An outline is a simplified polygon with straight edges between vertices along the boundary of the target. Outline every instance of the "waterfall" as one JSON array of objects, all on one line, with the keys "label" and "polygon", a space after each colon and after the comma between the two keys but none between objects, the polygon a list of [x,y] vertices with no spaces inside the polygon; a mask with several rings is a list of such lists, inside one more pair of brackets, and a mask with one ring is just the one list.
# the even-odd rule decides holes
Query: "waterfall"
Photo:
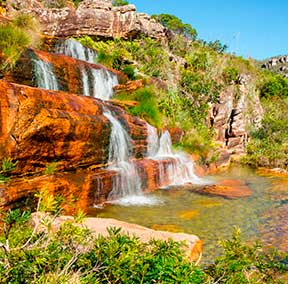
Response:
[{"label": "waterfall", "polygon": [[[104,100],[109,100],[113,95],[113,87],[118,84],[118,80],[116,75],[106,69],[102,68],[96,69],[91,67],[87,66],[82,66],[81,70],[83,91],[83,95],[88,96],[92,96]],[[85,47],[77,41],[72,39],[67,39],[64,41],[59,41],[56,45],[55,49],[55,53],[59,53],[68,56],[72,57],[79,60],[85,61],[89,63],[95,63],[97,57],[97,53],[93,50],[89,48]]]},{"label": "waterfall", "polygon": [[54,73],[53,66],[52,64],[48,62],[44,62],[43,60],[39,59],[34,59],[33,57],[32,61],[33,65],[33,71],[34,81],[37,87],[40,88],[51,90],[59,90],[58,83],[56,77]]},{"label": "waterfall", "polygon": [[[165,177],[168,177],[168,182],[167,186],[172,185],[182,185],[186,183],[201,184],[206,183],[194,173],[194,164],[192,158],[184,152],[174,152],[172,146],[171,138],[168,131],[163,131],[160,138],[155,133],[157,134],[156,130],[151,130],[153,127],[148,124],[147,126],[148,138],[148,149],[147,154],[149,158],[160,161],[160,160],[169,158],[171,161],[166,168],[159,163],[159,175],[158,179],[161,185],[165,179]],[[155,151],[156,144],[159,148]],[[155,155],[151,155],[152,152]]]},{"label": "waterfall", "polygon": [[131,158],[132,149],[132,145],[130,136],[117,119],[108,111],[103,113],[111,123],[111,129],[109,151],[109,169],[117,171],[118,173],[113,182],[113,186],[112,190],[109,195],[108,200],[113,200],[121,198],[128,196],[139,195],[141,192],[141,181],[139,177],[136,169],[133,163],[128,160]]},{"label": "waterfall", "polygon": [[157,129],[153,127],[149,124],[148,123],[146,124],[148,136],[147,139],[148,139],[147,156],[150,157],[154,157],[156,154],[158,150],[159,146],[158,141],[159,143],[158,138]]},{"label": "waterfall", "polygon": [[89,79],[87,72],[84,67],[81,71],[82,77],[83,91],[83,95],[85,96],[89,96],[90,94]]},{"label": "waterfall", "polygon": [[105,69],[91,69],[92,76],[93,80],[93,97],[98,98],[104,100],[108,100],[112,97],[114,93],[112,88],[118,84],[118,80],[116,75],[109,71]]},{"label": "waterfall", "polygon": [[68,56],[91,63],[95,63],[96,61],[97,55],[96,51],[93,50],[89,48],[85,47],[79,42],[73,39],[66,39],[65,41],[61,40],[56,44],[55,49],[55,53],[59,53]]}]

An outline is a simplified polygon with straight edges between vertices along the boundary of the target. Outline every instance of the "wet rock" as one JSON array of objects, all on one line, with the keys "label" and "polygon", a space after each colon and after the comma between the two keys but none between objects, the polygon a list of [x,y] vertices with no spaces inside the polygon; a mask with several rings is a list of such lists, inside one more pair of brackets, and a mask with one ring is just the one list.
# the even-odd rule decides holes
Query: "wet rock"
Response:
[{"label": "wet rock", "polygon": [[[31,172],[43,171],[52,161],[56,161],[60,170],[70,170],[81,167],[105,164],[108,160],[110,129],[110,123],[103,114],[103,102],[94,98],[79,96],[58,91],[50,91],[9,83],[2,80],[0,84],[1,129],[0,136],[0,159],[11,158],[18,161],[16,172],[20,174]],[[106,103],[109,108],[119,117],[132,137],[134,152],[136,156],[143,157],[147,151],[147,136],[146,123],[140,119],[130,116],[120,108]]]},{"label": "wet rock", "polygon": [[194,189],[192,190],[200,194],[215,196],[220,196],[229,199],[241,198],[246,197],[252,195],[252,191],[243,181],[239,180],[223,180],[216,185],[207,185],[201,188]]}]

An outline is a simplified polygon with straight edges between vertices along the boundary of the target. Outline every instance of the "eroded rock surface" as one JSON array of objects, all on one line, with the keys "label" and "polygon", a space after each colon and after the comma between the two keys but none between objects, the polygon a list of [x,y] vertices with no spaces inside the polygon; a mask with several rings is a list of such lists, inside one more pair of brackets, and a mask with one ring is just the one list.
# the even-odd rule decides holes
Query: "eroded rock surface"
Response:
[{"label": "eroded rock surface", "polygon": [[43,27],[43,31],[46,35],[63,37],[88,35],[93,36],[98,36],[108,38],[129,38],[141,35],[146,35],[161,41],[167,41],[166,29],[149,16],[143,13],[137,13],[134,5],[126,5],[118,7],[113,7],[112,0],[82,0],[77,8],[72,5],[62,8],[49,8],[44,6],[44,1],[39,0],[35,1],[29,0],[22,1],[14,0],[8,0],[7,4],[8,15],[13,17],[18,11],[25,13],[29,13],[37,16]]}]

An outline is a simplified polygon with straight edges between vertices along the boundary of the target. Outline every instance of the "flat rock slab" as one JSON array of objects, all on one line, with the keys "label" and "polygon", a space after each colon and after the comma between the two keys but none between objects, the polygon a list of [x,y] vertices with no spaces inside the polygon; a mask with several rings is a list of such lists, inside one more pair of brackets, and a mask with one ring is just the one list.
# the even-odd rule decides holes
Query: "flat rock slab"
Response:
[{"label": "flat rock slab", "polygon": [[219,182],[219,184],[210,185],[206,185],[206,186],[194,189],[192,190],[200,194],[210,195],[215,196],[219,196],[230,199],[240,198],[247,197],[252,195],[252,190],[248,187],[244,181],[231,179],[226,179],[228,180],[223,180]]},{"label": "flat rock slab", "polygon": [[[147,242],[152,239],[162,240],[166,241],[169,239],[179,242],[186,242],[187,246],[185,249],[185,252],[190,260],[194,262],[199,262],[201,258],[202,254],[202,241],[195,235],[183,233],[175,233],[150,229],[146,227],[135,224],[125,222],[110,218],[99,218],[89,217],[84,219],[83,223],[89,229],[97,235],[108,236],[108,231],[106,230],[110,227],[114,227],[121,228],[123,233],[130,235],[134,235],[139,238],[143,242]],[[69,216],[64,216],[56,218],[55,223],[56,227],[60,225],[63,221],[73,220],[73,218]]]}]

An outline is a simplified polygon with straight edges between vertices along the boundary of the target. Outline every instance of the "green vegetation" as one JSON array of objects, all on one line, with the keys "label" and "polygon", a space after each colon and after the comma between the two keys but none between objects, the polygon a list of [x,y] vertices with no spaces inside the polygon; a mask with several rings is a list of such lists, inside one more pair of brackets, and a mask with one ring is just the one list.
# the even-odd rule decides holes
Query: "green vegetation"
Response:
[{"label": "green vegetation", "polygon": [[159,127],[161,126],[160,113],[157,102],[156,95],[156,89],[151,87],[147,87],[142,89],[141,89],[131,94],[128,94],[124,93],[118,94],[116,98],[120,100],[133,100],[138,102],[139,104],[136,106],[130,107],[126,110],[133,115],[140,117],[144,119],[154,126]]},{"label": "green vegetation", "polygon": [[288,97],[288,79],[280,75],[276,75],[271,73],[267,76],[266,77],[263,85],[261,89],[261,96],[266,98],[277,97]]},{"label": "green vegetation", "polygon": [[56,162],[50,162],[52,163],[48,164],[44,172],[45,175],[49,175],[54,174],[57,169],[57,167],[58,163]]},{"label": "green vegetation", "polygon": [[14,161],[10,158],[6,159],[7,158],[3,158],[2,161],[0,172],[0,183],[8,181],[10,177],[9,177],[12,171],[15,170],[18,163],[18,161],[12,162]]},{"label": "green vegetation", "polygon": [[[173,36],[169,43],[165,46],[153,39],[144,37],[129,41],[119,39],[104,41],[94,40],[89,37],[77,38],[82,44],[98,51],[98,62],[112,68],[124,72],[130,80],[143,78],[147,85],[154,84],[153,94],[156,99],[150,102],[142,103],[137,107],[130,107],[129,112],[147,120],[156,127],[181,127],[185,132],[180,142],[177,146],[189,151],[198,152],[202,157],[204,162],[209,157],[214,156],[210,153],[213,149],[214,130],[209,128],[206,121],[210,104],[217,102],[222,91],[233,83],[234,87],[235,97],[238,97],[239,89],[237,85],[240,74],[252,74],[256,78],[260,77],[260,72],[252,61],[231,55],[223,53],[224,46],[218,41],[213,45],[200,41],[191,41],[182,33]],[[135,93],[117,95],[119,99],[141,101]],[[161,124],[159,122],[157,108],[160,112]]]},{"label": "green vegetation", "polygon": [[188,38],[192,40],[195,40],[197,36],[197,32],[190,24],[186,24],[182,22],[179,18],[174,15],[166,14],[160,14],[158,15],[152,15],[152,17],[164,26],[171,30],[172,31],[177,34],[182,34]]},{"label": "green vegetation", "polygon": [[26,47],[31,46],[36,46],[39,42],[39,25],[35,19],[30,16],[26,15],[19,15],[11,22],[3,24],[0,24],[0,73],[13,67],[20,55]]},{"label": "green vegetation", "polygon": [[247,147],[247,156],[242,160],[246,163],[256,167],[260,166],[269,167],[278,167],[288,169],[288,118],[287,114],[288,104],[288,98],[274,97],[267,96],[269,98],[263,98],[262,103],[265,115],[262,121],[262,127],[251,132],[251,140]]},{"label": "green vegetation", "polygon": [[112,3],[113,6],[124,6],[129,4],[129,2],[125,0],[113,0]]},{"label": "green vegetation", "polygon": [[[47,213],[38,213],[31,218],[31,213],[17,209],[1,213],[0,246],[0,277],[1,283],[15,283],[19,284],[26,283],[58,283],[132,283],[177,283],[181,284],[190,283],[236,283],[285,283],[281,279],[287,269],[287,256],[274,252],[265,252],[259,244],[247,245],[241,242],[238,233],[234,233],[232,239],[221,242],[226,253],[216,259],[214,263],[205,268],[195,265],[188,260],[183,251],[185,244],[177,243],[171,240],[167,241],[152,240],[147,243],[141,243],[137,237],[125,235],[118,228],[110,228],[106,237],[93,235],[84,225],[71,220],[62,223],[57,229],[53,223],[55,216]],[[81,221],[83,213],[76,217]]]}]

